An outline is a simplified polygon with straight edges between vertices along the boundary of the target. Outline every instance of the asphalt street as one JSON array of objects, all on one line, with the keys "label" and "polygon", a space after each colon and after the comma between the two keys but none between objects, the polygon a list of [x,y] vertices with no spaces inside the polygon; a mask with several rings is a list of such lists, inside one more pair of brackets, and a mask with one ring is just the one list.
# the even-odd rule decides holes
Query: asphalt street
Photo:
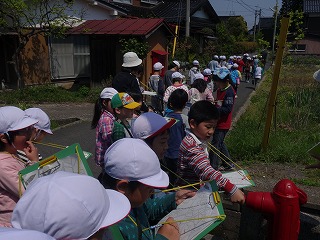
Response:
[{"label": "asphalt street", "polygon": [[[44,104],[34,106],[39,107],[45,111],[49,115],[50,119],[79,119],[75,121],[60,128],[55,130],[53,135],[48,135],[43,141],[43,143],[53,143],[58,145],[67,146],[75,143],[79,143],[82,149],[93,154],[95,147],[95,130],[90,129],[90,125],[93,114],[94,104],[87,103],[83,104],[74,104],[71,103],[67,104]],[[235,101],[234,111],[233,116],[236,117],[239,111],[254,90],[253,86],[249,83],[242,82],[239,87],[238,92],[238,97]],[[51,156],[61,149],[40,145],[38,145],[39,152],[45,157]],[[93,157],[88,158],[89,165],[95,177],[97,177],[100,172],[100,168],[95,165]]]}]

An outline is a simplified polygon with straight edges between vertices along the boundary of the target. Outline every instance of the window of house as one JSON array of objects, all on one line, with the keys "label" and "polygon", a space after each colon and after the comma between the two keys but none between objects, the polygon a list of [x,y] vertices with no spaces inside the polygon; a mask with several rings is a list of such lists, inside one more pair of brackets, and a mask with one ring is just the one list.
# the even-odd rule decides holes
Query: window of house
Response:
[{"label": "window of house", "polygon": [[50,40],[51,70],[52,78],[55,79],[73,78],[82,77],[90,77],[90,51],[89,40],[87,36],[69,36],[64,39],[59,39],[51,38]]},{"label": "window of house", "polygon": [[113,2],[118,2],[123,3],[132,4],[132,0],[113,0]]},{"label": "window of house", "polygon": [[141,0],[141,2],[145,3],[156,4],[159,2],[156,0]]},{"label": "window of house", "polygon": [[294,46],[293,44],[289,51],[292,52],[305,52],[306,50],[306,44],[295,44]]}]

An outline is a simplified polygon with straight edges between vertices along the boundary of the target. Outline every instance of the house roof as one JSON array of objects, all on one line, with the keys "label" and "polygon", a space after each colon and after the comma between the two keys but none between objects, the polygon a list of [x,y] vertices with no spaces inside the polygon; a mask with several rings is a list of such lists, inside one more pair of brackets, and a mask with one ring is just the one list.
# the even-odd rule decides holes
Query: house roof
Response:
[{"label": "house roof", "polygon": [[274,27],[274,20],[275,22],[274,18],[270,17],[266,17],[264,18],[260,18],[260,29],[273,29]]},{"label": "house roof", "polygon": [[[165,18],[167,22],[171,23],[175,23],[180,21],[184,22],[185,21],[186,11],[186,1],[176,0],[172,0],[168,1],[163,1],[156,6],[152,8],[152,11],[156,16]],[[202,8],[209,16],[217,21],[219,21],[218,15],[216,13],[212,6],[208,0],[190,0],[190,15],[192,18],[192,15]]]},{"label": "house roof", "polygon": [[154,31],[160,27],[164,25],[169,29],[166,25],[164,19],[156,18],[150,19],[146,19],[138,18],[134,19],[118,18],[120,19],[106,20],[88,20],[82,24],[70,30],[68,34],[90,34],[113,35],[129,35],[144,36],[150,34]]},{"label": "house roof", "polygon": [[[164,18],[168,24],[175,24],[180,23],[180,25],[184,26],[186,13],[186,2],[179,0],[163,0],[158,4],[152,7],[148,7],[136,6],[128,4],[113,2],[111,2],[108,4],[120,9],[125,12],[129,15],[142,18],[147,18],[151,17]],[[195,28],[214,27],[215,23],[220,21],[217,14],[208,0],[190,0],[190,12],[191,20],[190,27]],[[201,9],[206,12],[210,19],[204,19],[197,17],[191,16]]]}]

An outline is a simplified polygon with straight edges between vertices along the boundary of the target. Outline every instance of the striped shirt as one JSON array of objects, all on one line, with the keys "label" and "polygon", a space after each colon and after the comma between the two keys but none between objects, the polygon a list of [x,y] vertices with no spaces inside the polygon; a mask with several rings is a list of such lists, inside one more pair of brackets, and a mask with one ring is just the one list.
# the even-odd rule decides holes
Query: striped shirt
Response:
[{"label": "striped shirt", "polygon": [[209,156],[206,144],[198,139],[195,135],[190,132],[189,131],[187,135],[183,140],[180,146],[179,153],[179,158],[177,168],[177,175],[180,176],[177,180],[175,185],[180,186],[199,182],[201,180],[205,181],[210,180],[215,180],[219,188],[224,190],[232,195],[238,188],[227,179],[222,176],[221,172],[214,170],[210,164]]},{"label": "striped shirt", "polygon": [[95,161],[97,165],[102,166],[103,166],[104,162],[104,155],[107,149],[112,143],[111,138],[112,130],[114,125],[115,117],[109,112],[105,110],[101,115],[96,128],[96,136],[95,157]]}]

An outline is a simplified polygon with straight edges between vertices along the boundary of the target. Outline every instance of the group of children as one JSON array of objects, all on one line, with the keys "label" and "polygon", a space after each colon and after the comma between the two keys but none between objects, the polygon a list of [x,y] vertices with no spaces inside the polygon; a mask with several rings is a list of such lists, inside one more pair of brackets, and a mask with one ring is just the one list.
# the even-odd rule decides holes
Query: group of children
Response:
[{"label": "group of children", "polygon": [[[243,192],[222,175],[214,165],[208,151],[211,138],[215,139],[214,134],[217,126],[221,126],[221,119],[229,121],[230,115],[225,119],[224,114],[230,103],[230,98],[224,98],[226,90],[230,89],[229,80],[230,75],[228,71],[205,75],[197,73],[191,89],[187,92],[181,82],[183,78],[177,70],[172,73],[173,84],[168,87],[165,116],[152,112],[137,111],[141,106],[141,102],[135,101],[130,94],[117,91],[110,87],[103,89],[96,103],[91,126],[96,132],[95,154],[94,159],[97,165],[101,167],[101,173],[98,178],[99,182],[91,177],[70,173],[60,172],[38,179],[29,185],[25,191],[20,187],[23,193],[21,200],[18,193],[19,189],[18,172],[33,163],[39,161],[39,154],[33,142],[42,140],[44,134],[51,134],[49,117],[42,114],[35,115],[36,109],[24,110],[14,107],[0,107],[0,202],[0,226],[21,229],[14,231],[0,228],[0,234],[21,234],[35,234],[34,230],[48,235],[56,239],[111,239],[118,235],[126,239],[179,239],[180,234],[177,222],[171,216],[160,226],[156,234],[154,230],[156,223],[185,200],[197,194],[191,188],[154,196],[155,189],[162,189],[170,186],[180,186],[210,180],[214,180],[220,188],[230,195],[232,202],[244,203],[245,199]],[[218,88],[218,101],[214,102],[212,95],[206,93],[209,86],[205,81],[212,77]],[[186,106],[190,101],[190,90],[199,96],[193,100],[186,116]]]}]

